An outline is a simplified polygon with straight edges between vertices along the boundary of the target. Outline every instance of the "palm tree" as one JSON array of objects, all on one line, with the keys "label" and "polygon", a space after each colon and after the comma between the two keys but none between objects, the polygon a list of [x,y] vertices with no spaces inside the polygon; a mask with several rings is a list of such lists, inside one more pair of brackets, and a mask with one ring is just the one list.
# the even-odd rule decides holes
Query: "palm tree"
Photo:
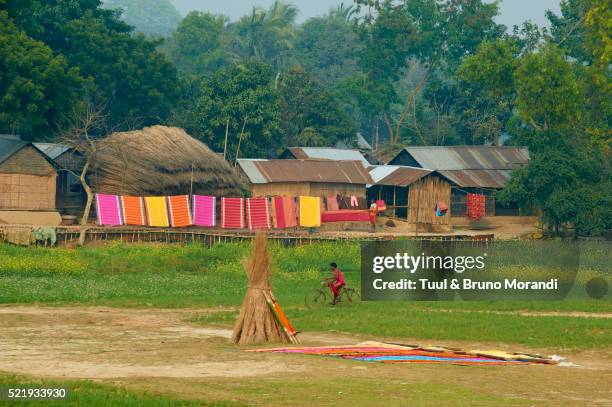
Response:
[{"label": "palm tree", "polygon": [[286,66],[288,51],[292,48],[296,37],[295,28],[295,20],[298,12],[297,8],[280,0],[276,0],[268,10],[253,7],[252,11],[230,27],[236,35],[236,41],[234,52],[234,56],[241,60],[251,58],[261,59],[272,65],[277,71]]}]

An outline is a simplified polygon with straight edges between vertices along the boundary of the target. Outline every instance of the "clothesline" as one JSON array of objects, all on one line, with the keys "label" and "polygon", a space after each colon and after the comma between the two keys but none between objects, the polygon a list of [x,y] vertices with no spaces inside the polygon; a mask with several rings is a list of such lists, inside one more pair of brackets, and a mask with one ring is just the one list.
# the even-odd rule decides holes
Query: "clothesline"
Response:
[{"label": "clothesline", "polygon": [[[120,226],[125,225],[163,227],[185,227],[190,226],[215,227],[217,220],[216,214],[217,198],[213,196],[190,195],[136,197],[105,194],[96,194],[95,198],[98,224],[108,226]],[[322,222],[347,221],[365,221],[364,213],[368,211],[345,210],[343,216],[334,216],[322,217],[323,207],[321,197],[309,196],[297,196],[297,203],[294,197],[283,197],[275,196],[270,200],[266,197],[242,198],[220,197],[220,227],[227,229],[241,229],[247,227],[251,230],[278,228],[279,229],[299,226],[311,228],[320,226]],[[337,203],[332,209],[338,206],[336,196],[332,200]],[[328,208],[332,204],[328,195]],[[357,205],[357,197],[351,200]]]}]

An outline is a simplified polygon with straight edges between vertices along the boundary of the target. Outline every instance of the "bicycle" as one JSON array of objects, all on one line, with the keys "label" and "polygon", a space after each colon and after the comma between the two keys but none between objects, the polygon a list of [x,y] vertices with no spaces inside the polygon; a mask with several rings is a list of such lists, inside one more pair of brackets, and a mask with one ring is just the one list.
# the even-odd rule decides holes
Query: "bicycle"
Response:
[{"label": "bicycle", "polygon": [[[312,293],[305,295],[305,304],[307,308],[317,308],[329,303],[333,300],[333,297],[329,287],[329,281],[322,281],[321,286]],[[346,285],[340,288],[340,294],[338,298],[338,302],[345,301],[351,303],[355,300],[359,302],[361,298],[360,293],[355,289]]]}]

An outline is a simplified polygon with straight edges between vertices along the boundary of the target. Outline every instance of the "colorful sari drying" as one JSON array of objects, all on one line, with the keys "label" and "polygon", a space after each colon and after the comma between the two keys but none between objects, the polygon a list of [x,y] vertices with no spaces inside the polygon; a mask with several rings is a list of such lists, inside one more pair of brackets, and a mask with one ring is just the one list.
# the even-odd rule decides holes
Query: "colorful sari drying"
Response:
[{"label": "colorful sari drying", "polygon": [[121,196],[121,202],[122,206],[124,223],[127,225],[140,226],[146,226],[146,219],[144,203],[142,197],[128,196]]},{"label": "colorful sari drying", "polygon": [[251,230],[270,229],[271,226],[270,221],[270,216],[268,203],[268,199],[264,197],[258,198],[247,198],[246,200],[247,220],[249,229]]},{"label": "colorful sari drying", "polygon": [[144,197],[148,224],[149,226],[158,227],[168,227],[169,223],[167,211],[166,197]]},{"label": "colorful sari drying", "polygon": [[221,228],[245,228],[244,219],[244,198],[221,198]]},{"label": "colorful sari drying", "polygon": [[295,201],[293,197],[286,197],[276,196],[272,198],[273,208],[273,219],[275,228],[286,228],[293,227],[297,226],[297,221]]},{"label": "colorful sari drying", "polygon": [[170,218],[170,223],[172,227],[185,227],[193,225],[189,204],[189,195],[179,195],[177,196],[168,196],[168,202]]},{"label": "colorful sari drying", "polygon": [[303,196],[299,196],[299,225],[303,227],[319,227],[321,224],[321,200],[319,197]]},{"label": "colorful sari drying", "polygon": [[114,226],[118,226],[123,225],[123,222],[121,214],[119,197],[115,195],[101,194],[96,194],[96,206],[99,225]]},{"label": "colorful sari drying", "polygon": [[208,196],[194,195],[192,200],[193,220],[193,224],[197,226],[210,227],[215,227],[216,203],[216,198],[213,196]]}]

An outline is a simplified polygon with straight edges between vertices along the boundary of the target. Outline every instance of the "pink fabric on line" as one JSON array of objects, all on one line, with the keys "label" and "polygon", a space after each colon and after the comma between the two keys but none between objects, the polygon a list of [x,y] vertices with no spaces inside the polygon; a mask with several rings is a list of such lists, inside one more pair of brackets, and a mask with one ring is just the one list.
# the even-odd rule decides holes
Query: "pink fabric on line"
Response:
[{"label": "pink fabric on line", "polygon": [[289,228],[290,227],[297,227],[297,210],[295,201],[294,197],[285,196],[282,197],[283,201],[284,217],[285,223],[285,227]]},{"label": "pink fabric on line", "polygon": [[98,225],[117,226],[123,225],[123,220],[121,215],[120,202],[118,195],[96,194],[96,206],[98,218]]},{"label": "pink fabric on line", "polygon": [[209,227],[214,227],[216,219],[216,197],[212,196],[208,196],[194,195],[192,199],[193,221],[194,225],[198,226]]},{"label": "pink fabric on line", "polygon": [[350,198],[350,206],[353,207],[358,207],[359,205],[357,197],[355,195],[351,195]]}]

